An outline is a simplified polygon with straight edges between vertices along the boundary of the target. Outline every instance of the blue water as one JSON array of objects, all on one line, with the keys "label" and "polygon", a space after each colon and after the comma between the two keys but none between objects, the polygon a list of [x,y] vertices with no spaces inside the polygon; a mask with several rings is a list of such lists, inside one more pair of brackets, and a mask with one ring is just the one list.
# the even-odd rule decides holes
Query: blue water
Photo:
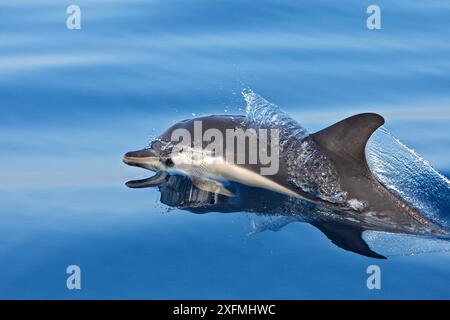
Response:
[{"label": "blue water", "polygon": [[[267,231],[248,236],[252,219],[245,213],[211,213],[199,215],[166,207],[160,203],[158,189],[131,190],[124,187],[123,182],[144,174],[141,170],[123,165],[121,159],[124,152],[141,148],[168,126],[181,119],[206,114],[243,113],[246,104],[239,91],[246,86],[282,107],[311,133],[355,113],[369,111],[383,114],[389,130],[446,176],[450,176],[450,45],[448,41],[450,5],[447,1],[376,1],[382,10],[382,30],[370,31],[366,28],[366,9],[370,2],[352,1],[176,1],[76,1],[82,11],[82,30],[66,30],[66,3],[54,0],[38,1],[0,1],[0,298],[413,298],[450,298],[450,253],[441,251],[410,256],[393,256],[381,261],[365,257],[337,248],[318,230],[306,223],[291,223],[277,232]],[[78,264],[82,271],[82,290],[66,289],[66,266]],[[382,272],[382,290],[368,290],[366,268],[372,264],[380,265]]]}]

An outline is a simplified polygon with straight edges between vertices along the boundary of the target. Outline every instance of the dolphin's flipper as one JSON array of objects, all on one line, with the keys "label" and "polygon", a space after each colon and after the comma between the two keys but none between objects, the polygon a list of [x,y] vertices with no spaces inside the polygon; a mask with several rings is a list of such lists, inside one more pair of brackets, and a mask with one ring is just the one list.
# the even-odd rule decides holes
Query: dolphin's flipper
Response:
[{"label": "dolphin's flipper", "polygon": [[167,172],[163,171],[159,171],[153,176],[149,178],[140,180],[135,180],[126,182],[126,186],[130,188],[144,188],[157,186],[164,182],[165,181],[168,174]]},{"label": "dolphin's flipper", "polygon": [[230,197],[234,197],[236,195],[235,194],[226,188],[221,182],[214,180],[205,178],[193,177],[192,182],[198,189],[216,194],[219,194]]},{"label": "dolphin's flipper", "polygon": [[342,224],[333,224],[325,222],[312,222],[312,224],[326,235],[334,244],[343,249],[363,255],[369,257],[380,259],[385,259],[387,258],[371,250],[367,243],[362,239],[362,235],[363,229],[358,227]]}]

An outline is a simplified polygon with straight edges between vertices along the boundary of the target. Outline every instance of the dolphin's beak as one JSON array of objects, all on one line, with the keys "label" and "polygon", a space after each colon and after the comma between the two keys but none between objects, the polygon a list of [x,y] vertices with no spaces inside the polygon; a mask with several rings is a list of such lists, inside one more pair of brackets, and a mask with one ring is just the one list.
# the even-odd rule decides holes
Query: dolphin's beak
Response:
[{"label": "dolphin's beak", "polygon": [[159,162],[159,157],[151,148],[147,148],[141,150],[129,152],[125,154],[123,158],[123,162],[128,165],[133,166],[142,167],[151,170],[155,170]]},{"label": "dolphin's beak", "polygon": [[[151,148],[147,148],[140,150],[126,153],[123,158],[123,162],[128,165],[132,166],[141,167],[153,171],[157,171],[160,158]],[[143,188],[147,187],[156,186],[160,184],[165,181],[167,174],[166,172],[159,171],[152,177],[146,179],[129,181],[125,184],[131,188]]]}]

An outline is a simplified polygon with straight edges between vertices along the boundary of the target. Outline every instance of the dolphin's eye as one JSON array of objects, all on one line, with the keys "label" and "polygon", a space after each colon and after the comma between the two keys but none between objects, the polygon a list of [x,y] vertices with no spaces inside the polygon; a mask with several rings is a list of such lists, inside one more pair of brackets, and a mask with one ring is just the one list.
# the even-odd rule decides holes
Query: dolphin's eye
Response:
[{"label": "dolphin's eye", "polygon": [[175,166],[174,165],[174,163],[172,159],[170,158],[166,159],[165,162],[166,166],[171,167]]}]

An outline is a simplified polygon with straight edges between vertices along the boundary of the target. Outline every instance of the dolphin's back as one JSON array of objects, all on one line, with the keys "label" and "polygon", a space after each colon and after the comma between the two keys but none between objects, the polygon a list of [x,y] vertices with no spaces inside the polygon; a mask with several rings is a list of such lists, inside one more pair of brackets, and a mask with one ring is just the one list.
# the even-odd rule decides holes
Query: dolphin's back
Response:
[{"label": "dolphin's back", "polygon": [[[201,122],[202,126],[202,134],[209,129],[218,129],[225,137],[226,129],[244,128],[246,116],[236,115],[211,115],[209,116],[199,117],[191,119],[186,119],[179,122],[175,124],[170,127],[162,134],[161,133],[160,139],[164,141],[170,142],[172,137],[172,133],[177,129],[186,129],[194,138],[194,124],[196,121]],[[204,147],[209,143],[204,142]]]}]

